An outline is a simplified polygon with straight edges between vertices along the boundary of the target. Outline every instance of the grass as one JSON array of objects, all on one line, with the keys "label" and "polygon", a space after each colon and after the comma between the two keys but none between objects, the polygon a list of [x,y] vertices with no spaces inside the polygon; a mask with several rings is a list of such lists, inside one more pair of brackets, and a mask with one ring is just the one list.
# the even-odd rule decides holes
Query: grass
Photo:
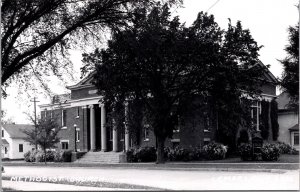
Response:
[{"label": "grass", "polygon": [[[162,190],[161,188],[157,188],[146,186],[141,185],[137,185],[122,183],[115,183],[99,181],[70,181],[69,179],[65,178],[60,178],[55,181],[48,179],[45,181],[41,180],[40,183],[44,183],[63,184],[67,185],[84,186],[92,187],[107,188],[118,188],[125,189],[144,190]],[[4,176],[3,175],[2,180],[11,180],[12,176]],[[35,181],[25,180],[28,182],[37,182]],[[8,188],[7,191],[12,190],[14,190]]]}]

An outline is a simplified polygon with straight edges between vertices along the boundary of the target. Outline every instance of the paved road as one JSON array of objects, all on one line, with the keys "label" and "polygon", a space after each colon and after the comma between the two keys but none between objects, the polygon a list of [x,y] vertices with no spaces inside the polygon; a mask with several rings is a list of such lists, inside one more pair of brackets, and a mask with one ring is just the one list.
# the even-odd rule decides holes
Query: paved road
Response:
[{"label": "paved road", "polygon": [[62,177],[72,179],[94,179],[102,181],[117,183],[125,183],[129,184],[142,185],[164,189],[177,190],[246,190],[299,190],[299,170],[285,170],[273,172],[246,172],[214,171],[186,170],[152,170],[142,169],[110,168],[75,167],[24,167],[6,166],[4,176],[20,176],[43,177]]}]

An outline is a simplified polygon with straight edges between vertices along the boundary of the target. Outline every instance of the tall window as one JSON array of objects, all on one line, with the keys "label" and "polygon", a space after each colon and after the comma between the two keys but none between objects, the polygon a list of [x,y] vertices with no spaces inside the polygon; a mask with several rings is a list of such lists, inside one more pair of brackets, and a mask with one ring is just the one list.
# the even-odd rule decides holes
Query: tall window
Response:
[{"label": "tall window", "polygon": [[147,123],[144,127],[144,141],[149,141],[149,126]]},{"label": "tall window", "polygon": [[79,118],[80,111],[80,107],[77,107],[76,112],[76,118]]},{"label": "tall window", "polygon": [[50,113],[50,118],[53,119],[53,110],[51,110]]},{"label": "tall window", "polygon": [[5,149],[5,154],[7,154],[8,150],[6,146]]},{"label": "tall window", "polygon": [[294,132],[293,137],[294,142],[293,145],[299,145],[299,132]]},{"label": "tall window", "polygon": [[19,152],[23,152],[23,144],[19,144]]},{"label": "tall window", "polygon": [[260,121],[259,117],[261,113],[261,102],[259,101],[253,101],[251,107],[251,113],[252,125],[255,129],[256,128],[257,131],[260,131],[259,126],[259,121]]},{"label": "tall window", "polygon": [[67,115],[66,114],[66,110],[62,110],[62,127],[66,127],[66,119]]},{"label": "tall window", "polygon": [[80,142],[80,129],[76,128],[76,142]]},{"label": "tall window", "polygon": [[67,141],[61,141],[61,148],[64,150],[68,150],[68,146],[69,142]]},{"label": "tall window", "polygon": [[204,115],[203,119],[204,117],[204,132],[209,132],[210,130],[210,118],[208,112],[204,112],[203,116]]},{"label": "tall window", "polygon": [[2,137],[4,137],[4,130],[1,131]]}]

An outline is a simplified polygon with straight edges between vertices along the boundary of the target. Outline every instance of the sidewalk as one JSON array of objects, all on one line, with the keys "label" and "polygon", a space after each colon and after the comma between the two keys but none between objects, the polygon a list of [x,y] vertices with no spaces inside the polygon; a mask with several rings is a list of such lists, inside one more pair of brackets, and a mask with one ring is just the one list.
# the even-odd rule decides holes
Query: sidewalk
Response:
[{"label": "sidewalk", "polygon": [[133,190],[131,189],[109,188],[90,187],[84,186],[69,185],[61,184],[44,183],[34,182],[19,182],[15,181],[3,180],[2,183],[2,187],[5,188],[11,188],[11,189],[19,191],[19,190],[24,191],[71,191],[109,191],[128,190]]}]

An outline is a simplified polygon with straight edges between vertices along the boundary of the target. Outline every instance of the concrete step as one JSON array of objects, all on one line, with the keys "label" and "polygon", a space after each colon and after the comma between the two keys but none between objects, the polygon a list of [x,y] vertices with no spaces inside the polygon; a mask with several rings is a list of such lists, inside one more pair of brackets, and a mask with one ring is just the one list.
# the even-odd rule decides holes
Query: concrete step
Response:
[{"label": "concrete step", "polygon": [[119,163],[120,161],[120,155],[124,153],[122,152],[88,152],[79,159],[74,162],[75,163]]}]

